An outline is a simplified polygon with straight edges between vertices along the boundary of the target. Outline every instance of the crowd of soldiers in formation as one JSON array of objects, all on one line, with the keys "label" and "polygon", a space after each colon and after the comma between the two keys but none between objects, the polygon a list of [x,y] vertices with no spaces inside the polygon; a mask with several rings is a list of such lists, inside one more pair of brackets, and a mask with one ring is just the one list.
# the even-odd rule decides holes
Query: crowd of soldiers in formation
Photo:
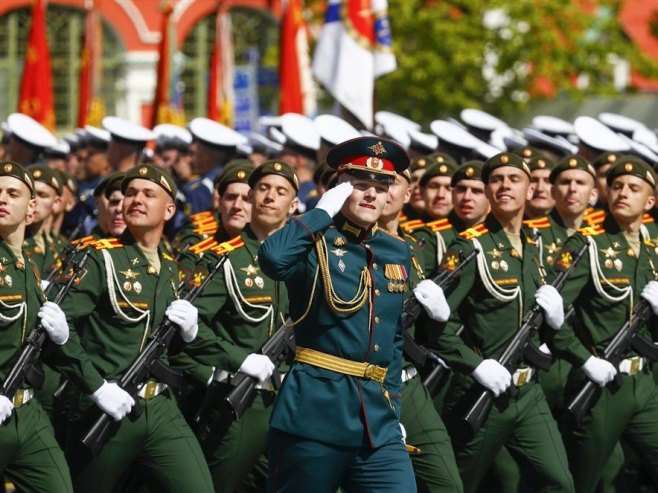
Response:
[{"label": "crowd of soldiers in formation", "polygon": [[[201,447],[216,491],[265,491],[267,460],[265,445],[269,412],[277,391],[271,383],[273,368],[265,372],[258,398],[239,420],[211,408],[230,392],[232,379],[260,349],[286,318],[286,288],[259,270],[257,245],[294,215],[313,209],[325,191],[336,185],[336,171],[323,163],[328,148],[361,134],[342,119],[327,114],[312,120],[297,114],[263,120],[263,134],[245,137],[217,123],[198,117],[186,129],[165,125],[152,131],[112,117],[102,128],[88,127],[66,137],[66,142],[45,147],[29,122],[24,129],[22,119],[8,120],[0,148],[0,160],[26,166],[34,181],[35,208],[28,218],[23,251],[36,266],[44,291],[50,300],[74,273],[74,261],[85,249],[114,250],[125,231],[125,174],[148,163],[172,179],[176,208],[166,222],[159,249],[177,265],[178,275],[174,291],[182,296],[209,275],[210,259],[228,252],[232,265],[217,272],[212,282],[220,286],[200,295],[197,306],[201,320],[214,331],[217,341],[197,350],[196,359],[183,351],[169,357],[170,366],[184,376],[178,388],[169,390]],[[551,117],[539,117],[521,132],[486,113],[465,109],[460,118],[432,122],[431,133],[422,133],[419,124],[387,112],[377,113],[375,134],[401,143],[412,158],[409,170],[392,185],[380,226],[404,238],[412,251],[415,283],[448,268],[456,238],[469,239],[488,232],[483,223],[492,209],[481,170],[488,159],[513,156],[521,158],[529,170],[531,183],[524,210],[526,238],[541,245],[541,270],[568,264],[563,247],[571,235],[594,236],[604,233],[609,219],[607,171],[621,163],[631,167],[658,165],[658,136],[640,122],[615,114],[579,118],[573,123]],[[545,485],[537,484],[519,454],[518,442],[503,439],[495,446],[484,470],[467,473],[477,478],[476,484],[463,474],[467,469],[454,456],[449,440],[458,441],[451,428],[450,386],[461,384],[448,376],[430,396],[440,430],[423,428],[406,436],[419,491],[546,491]],[[596,480],[576,482],[587,491],[651,491],[652,480],[656,486],[657,440],[638,451],[634,434],[622,436],[607,459],[587,473]],[[34,393],[50,419],[58,442],[63,450],[84,405],[78,394],[90,392],[46,366],[44,385]],[[511,375],[511,385],[522,389],[526,378],[540,383],[555,422],[568,423],[569,375],[578,369],[574,361],[556,358],[550,370]],[[113,491],[146,491],[154,485],[135,467],[123,463],[113,484]],[[609,277],[624,274],[634,245],[629,238],[628,251],[614,244],[605,255],[604,266]],[[642,242],[658,254],[658,211],[642,204]],[[506,252],[495,246],[482,257],[494,278],[515,276]],[[116,267],[124,291],[138,294],[151,288],[134,264]],[[623,361],[635,366],[615,369],[627,375],[653,372],[652,382],[658,383],[658,364],[634,355]],[[420,380],[422,369],[407,365],[402,374],[404,385]],[[416,340],[442,357],[425,330],[416,330]],[[655,438],[658,432],[658,413],[641,431]],[[615,376],[595,371],[593,380],[603,386]],[[402,424],[411,429],[415,417],[403,407]],[[20,466],[7,475],[21,490]],[[211,383],[221,388],[209,403]],[[0,363],[5,378],[12,359]],[[12,277],[3,275],[0,285],[11,286]],[[264,181],[268,175],[283,179],[280,184]],[[438,435],[443,443],[435,448],[431,441]],[[84,460],[67,452],[68,462]],[[282,374],[290,361],[277,362]],[[570,468],[580,459],[569,454]],[[156,386],[151,390],[156,396],[164,390]],[[223,369],[212,362],[220,360],[226,365]],[[209,356],[224,352],[223,359]],[[247,425],[236,429],[242,418]]]}]

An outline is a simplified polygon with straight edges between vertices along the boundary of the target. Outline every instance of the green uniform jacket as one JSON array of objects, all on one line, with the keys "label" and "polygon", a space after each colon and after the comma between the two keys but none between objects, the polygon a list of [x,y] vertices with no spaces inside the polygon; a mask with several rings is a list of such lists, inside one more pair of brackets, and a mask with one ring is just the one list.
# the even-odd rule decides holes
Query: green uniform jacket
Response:
[{"label": "green uniform jacket", "polygon": [[286,291],[282,283],[276,282],[261,272],[258,260],[258,250],[261,245],[248,224],[244,231],[237,237],[229,241],[217,244],[202,252],[197,264],[197,271],[206,272],[219,258],[223,253],[228,253],[228,260],[222,272],[218,272],[195,303],[199,311],[199,333],[196,339],[186,347],[186,351],[199,361],[235,374],[248,354],[257,352],[283,322],[287,307]]},{"label": "green uniform jacket", "polygon": [[[41,305],[46,299],[40,285],[40,280],[37,268],[25,253],[25,249],[22,250],[26,264],[20,264],[5,241],[0,238],[0,382],[7,376],[20,352],[23,342],[37,322],[37,313]],[[47,338],[45,346],[52,345]],[[10,399],[14,396],[6,396]]]},{"label": "green uniform jacket", "polygon": [[[642,244],[639,257],[635,256],[618,225],[612,216],[608,215],[602,225],[581,229],[582,234],[573,235],[566,243],[549,276],[552,277],[569,266],[573,257],[583,244],[592,241],[596,249],[592,245],[575,268],[562,291],[564,306],[575,305],[577,315],[583,326],[582,333],[577,334],[572,330],[561,330],[555,335],[554,343],[556,354],[568,360],[579,368],[593,353],[592,348],[600,354],[630,316],[634,304],[639,301],[642,289],[654,276],[650,262],[658,267],[658,256],[655,244],[647,240]],[[592,263],[591,254],[596,250],[596,259]],[[593,265],[598,271],[598,275],[592,275]],[[624,296],[624,292],[631,292],[633,295]],[[605,295],[599,294],[599,288]],[[616,302],[613,298],[621,298]]]},{"label": "green uniform jacket", "polygon": [[[91,394],[101,386],[104,380],[117,380],[137,357],[145,344],[148,336],[165,318],[164,313],[169,303],[177,297],[175,284],[178,278],[177,268],[171,257],[160,252],[161,269],[159,274],[152,268],[131,235],[127,232],[120,238],[101,239],[94,243],[86,266],[61,306],[67,317],[70,328],[70,337],[57,356],[57,369],[73,382],[85,393]],[[106,269],[105,253],[111,259],[113,267]]]},{"label": "green uniform jacket", "polygon": [[433,220],[429,219],[423,223],[419,220],[414,220],[406,222],[402,227],[403,230],[411,235],[417,241],[423,257],[423,270],[432,277],[437,273],[439,266],[448,247],[456,237],[459,232],[467,228],[452,210],[447,218]]},{"label": "green uniform jacket", "polygon": [[[445,290],[448,302],[453,313],[450,320],[443,327],[441,323],[434,326],[442,332],[435,334],[437,352],[449,365],[469,374],[486,358],[498,358],[519,329],[522,317],[535,303],[534,294],[540,283],[540,276],[536,263],[539,259],[539,248],[522,233],[523,257],[519,256],[494,216],[490,213],[484,222],[464,231],[450,246],[441,265],[441,270],[451,270],[479,244],[480,252],[477,259],[467,265]],[[456,333],[462,323],[465,328],[463,336],[459,337]],[[490,279],[486,284],[483,279]]]},{"label": "green uniform jacket", "polygon": [[[351,225],[339,214],[334,220],[322,209],[314,209],[292,220],[287,226],[270,236],[261,247],[258,257],[263,271],[271,278],[286,281],[290,303],[290,316],[296,321],[295,334],[297,345],[358,362],[367,362],[388,368],[385,385],[391,396],[393,410],[385,398],[379,383],[300,363],[294,363],[279,392],[271,420],[271,426],[282,431],[331,444],[354,447],[376,447],[401,439],[398,423],[400,408],[399,396],[402,355],[401,314],[406,279],[410,270],[410,253],[403,240],[376,227],[366,231]],[[343,300],[352,300],[358,290],[363,269],[367,268],[372,278],[372,289],[365,305],[353,314],[337,313],[328,306],[320,277],[314,286],[318,258],[313,246],[321,232],[326,244],[330,277],[336,295]],[[310,310],[303,318],[310,301]]]},{"label": "green uniform jacket", "polygon": [[26,236],[24,242],[24,249],[30,257],[39,270],[40,275],[45,278],[53,268],[61,264],[58,253],[58,244],[47,236],[49,235],[44,235],[44,240],[45,248],[38,245],[34,236],[26,232]]}]

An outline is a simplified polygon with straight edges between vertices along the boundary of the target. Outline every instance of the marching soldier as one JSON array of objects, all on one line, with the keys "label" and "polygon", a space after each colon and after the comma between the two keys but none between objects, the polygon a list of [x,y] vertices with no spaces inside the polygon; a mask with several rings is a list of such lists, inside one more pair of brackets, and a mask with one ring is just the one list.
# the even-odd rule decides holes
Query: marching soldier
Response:
[{"label": "marching soldier", "polygon": [[537,152],[537,155],[533,155],[527,162],[531,172],[532,196],[527,202],[525,210],[525,216],[530,219],[539,217],[543,217],[550,213],[555,205],[551,192],[552,185],[550,179],[551,172],[556,164],[550,159]]},{"label": "marching soldier", "polygon": [[280,390],[273,410],[268,441],[269,479],[268,490],[274,492],[299,492],[310,488],[319,492],[333,492],[340,486],[347,492],[370,490],[397,492],[416,490],[412,466],[403,442],[400,426],[401,320],[403,296],[410,267],[410,255],[404,241],[378,227],[377,222],[386,203],[389,184],[408,167],[408,158],[403,148],[391,141],[375,137],[359,137],[335,146],[327,155],[327,163],[339,172],[339,184],[325,193],[314,209],[292,221],[265,241],[259,251],[259,262],[264,273],[273,279],[286,281],[297,347],[295,361]]},{"label": "marching soldier", "polygon": [[[465,267],[459,277],[446,290],[453,317],[441,330],[436,341],[439,354],[456,372],[446,402],[448,413],[448,429],[453,435],[453,444],[465,491],[474,491],[487,468],[500,448],[505,445],[517,461],[526,466],[539,491],[573,491],[573,485],[560,436],[532,367],[523,364],[512,374],[496,360],[520,327],[522,315],[536,302],[544,309],[547,326],[555,330],[561,326],[564,315],[559,293],[551,286],[537,287],[543,278],[537,265],[539,253],[537,246],[524,235],[522,228],[523,210],[530,193],[530,170],[520,156],[503,152],[488,159],[482,169],[482,178],[492,210],[484,222],[463,232],[446,253],[441,268],[450,271],[459,263],[461,255],[466,255],[476,248],[479,252],[477,261]],[[497,397],[506,392],[512,384],[519,392],[504,409],[494,406],[474,438],[458,433],[458,423],[451,427],[451,421],[461,417],[458,403],[476,382]],[[464,333],[461,337],[456,333],[463,323]]]},{"label": "marching soldier", "polygon": [[219,416],[215,409],[208,410],[209,416],[202,419],[203,426],[199,433],[217,493],[237,491],[265,450],[269,420],[275,395],[270,379],[275,366],[266,355],[259,354],[259,350],[285,320],[287,309],[287,297],[284,285],[271,279],[261,271],[258,254],[259,247],[266,238],[285,225],[287,218],[296,210],[298,203],[296,196],[299,184],[297,176],[290,166],[282,161],[272,160],[264,163],[251,173],[249,198],[252,206],[251,220],[241,233],[228,239],[218,238],[195,245],[190,249],[201,256],[196,266],[202,270],[203,265],[215,263],[220,255],[227,254],[228,258],[222,275],[217,275],[196,302],[200,317],[200,335],[186,350],[197,359],[215,368],[213,379],[221,385],[223,397],[231,390],[231,378],[238,372],[257,378],[259,391],[254,402],[237,421],[232,423],[220,441],[215,437],[218,421],[228,416]]},{"label": "marching soldier", "polygon": [[[654,483],[658,486],[658,393],[645,358],[629,348],[624,360],[617,367],[600,356],[619,329],[631,316],[635,304],[643,297],[658,314],[658,272],[654,269],[658,262],[655,245],[641,235],[642,215],[653,207],[656,176],[651,167],[639,158],[623,156],[610,169],[607,176],[609,213],[601,225],[580,230],[583,234],[573,236],[566,242],[553,268],[557,271],[569,268],[575,251],[585,244],[590,245],[585,257],[578,265],[562,291],[565,305],[573,303],[582,327],[577,331],[567,326],[555,336],[554,352],[572,363],[576,370],[571,372],[566,389],[567,398],[573,396],[588,379],[602,387],[601,395],[580,424],[565,422],[565,442],[577,491],[586,493],[594,490],[613,449],[622,436],[629,440],[637,454],[648,464]],[[614,392],[605,386],[619,373],[620,388]],[[655,330],[654,323],[641,331]]]},{"label": "marching soldier", "polygon": [[[134,399],[116,383],[144,347],[150,333],[167,318],[178,326],[181,339],[186,342],[193,340],[197,331],[197,310],[188,301],[176,299],[177,268],[173,260],[159,249],[164,222],[173,215],[176,189],[171,177],[151,165],[140,165],[129,170],[122,182],[124,219],[127,225],[126,232],[119,238],[102,239],[95,242],[85,271],[76,279],[74,287],[63,305],[71,331],[71,339],[56,359],[58,369],[79,389],[78,404],[72,411],[66,451],[77,491],[110,491],[120,477],[133,463],[164,491],[212,491],[212,482],[199,445],[177,406],[167,383],[151,379],[139,390],[140,415],[124,419],[135,403]],[[121,424],[97,456],[93,457],[80,441],[101,410]]]},{"label": "marching soldier", "polygon": [[[48,334],[46,345],[64,345],[68,338],[68,329],[64,314],[56,304],[47,302],[41,286],[38,271],[23,247],[26,220],[34,211],[34,183],[28,171],[16,163],[4,160],[0,165],[0,345],[0,380],[4,380],[10,371],[30,330],[39,320]],[[5,473],[20,491],[35,492],[47,491],[60,492],[72,492],[72,487],[69,472],[64,456],[56,441],[51,424],[38,399],[34,397],[34,389],[26,383],[12,396],[0,395],[0,477]]]},{"label": "marching soldier", "polygon": [[[401,400],[402,408],[400,420],[406,432],[406,440],[420,450],[411,456],[415,477],[421,491],[434,492],[462,492],[462,486],[448,433],[442,420],[434,406],[431,398],[411,360],[405,357],[401,374],[402,388]],[[409,171],[397,174],[394,184],[389,185],[388,200],[378,224],[391,233],[403,238],[410,250],[412,267],[409,273],[408,284],[410,289],[418,289],[416,296],[431,300],[434,304],[434,309],[427,312],[431,318],[435,312],[439,320],[445,321],[449,313],[446,305],[443,314],[439,313],[443,293],[438,293],[433,281],[426,280],[422,269],[421,262],[416,256],[420,253],[415,239],[402,231],[399,225],[400,212],[411,196],[411,177]],[[408,329],[420,344],[424,343],[417,329],[413,326]]]}]

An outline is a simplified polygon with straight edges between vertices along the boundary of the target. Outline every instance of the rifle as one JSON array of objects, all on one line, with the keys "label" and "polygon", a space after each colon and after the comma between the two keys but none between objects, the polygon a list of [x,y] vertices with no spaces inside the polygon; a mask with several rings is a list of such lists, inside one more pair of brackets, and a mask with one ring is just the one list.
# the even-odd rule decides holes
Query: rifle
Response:
[{"label": "rifle", "polygon": [[[415,297],[412,296],[405,301],[403,307],[403,350],[406,357],[410,359],[423,377],[423,383],[433,398],[438,392],[445,375],[446,368],[440,362],[437,356],[426,348],[418,344],[409,333],[407,329],[415,322],[422,312],[422,306]],[[445,286],[448,282],[456,276],[458,272],[474,259],[478,253],[478,249],[473,249],[453,271],[443,271],[431,280],[441,287]]]},{"label": "rifle", "polygon": [[[118,381],[119,386],[134,398],[136,403],[131,412],[131,416],[138,417],[141,413],[141,409],[137,403],[137,395],[140,389],[151,374],[163,380],[172,379],[172,370],[160,361],[160,357],[169,346],[178,329],[176,325],[168,319],[164,320],[149,338],[148,344]],[[120,425],[120,421],[115,421],[107,414],[101,413],[94,423],[84,436],[82,442],[95,457]],[[192,288],[185,297],[186,301],[193,302],[202,292],[227,259],[227,254],[220,257],[201,284]]]},{"label": "rifle", "polygon": [[[545,370],[549,369],[552,362],[552,356],[543,353],[531,343],[531,339],[543,322],[543,310],[537,303],[527,312],[522,321],[521,327],[512,339],[497,361],[511,373],[515,372],[520,362],[525,358],[534,365]],[[494,401],[494,397],[491,391],[480,386],[476,386],[475,399],[471,406],[467,407],[467,411],[463,419],[470,427],[474,435],[478,432],[482,424],[488,416]],[[577,253],[568,269],[561,272],[552,283],[559,292],[577,264],[586,252],[588,245],[584,244]],[[505,394],[510,397],[515,397],[518,393],[518,389],[512,384]]]},{"label": "rifle", "polygon": [[[11,400],[24,381],[32,375],[40,373],[32,369],[37,356],[40,352],[46,339],[47,334],[40,320],[30,333],[24,344],[20,354],[2,385],[0,391],[0,395],[4,395]],[[53,302],[59,305],[69,292],[76,280],[76,274],[84,268],[88,258],[89,252],[86,252],[84,256],[75,263],[75,268],[70,278],[67,282],[60,290],[54,299]],[[35,387],[40,387],[40,385],[35,385]]]},{"label": "rifle", "polygon": [[77,248],[77,245],[72,243],[72,242],[78,235],[83,226],[84,220],[87,216],[78,222],[76,227],[68,237],[67,240],[68,245],[66,247],[58,256],[65,259],[64,260],[60,268],[53,266],[45,280],[48,283],[45,292],[47,297],[52,288],[55,277],[59,271],[66,272],[69,266],[72,265]]},{"label": "rifle", "polygon": [[[658,360],[658,346],[647,340],[638,333],[640,327],[649,320],[653,312],[651,306],[645,299],[641,299],[637,304],[630,319],[620,329],[605,349],[602,357],[617,368],[630,346],[639,354],[652,360]],[[594,382],[588,379],[579,392],[567,406],[568,410],[579,423],[599,398],[602,389]],[[617,391],[621,384],[620,376],[618,372],[614,380],[608,384],[613,392]]]},{"label": "rifle", "polygon": [[[239,419],[247,408],[252,404],[256,394],[256,387],[258,380],[245,374],[238,372],[231,380],[231,384],[234,386],[226,397],[223,402],[223,406],[234,420]],[[291,326],[292,321],[289,317],[266,342],[261,349],[261,354],[269,357],[275,365],[278,365],[282,356],[288,348],[294,354],[296,346],[295,343],[294,331]],[[280,374],[275,370],[271,378],[274,389],[278,389],[281,384]]]}]

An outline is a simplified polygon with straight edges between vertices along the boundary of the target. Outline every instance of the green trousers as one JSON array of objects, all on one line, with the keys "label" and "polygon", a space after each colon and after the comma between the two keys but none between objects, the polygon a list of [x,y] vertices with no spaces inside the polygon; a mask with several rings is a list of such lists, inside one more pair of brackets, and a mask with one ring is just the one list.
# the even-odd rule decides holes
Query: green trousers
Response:
[{"label": "green trousers", "polygon": [[[602,389],[600,396],[594,406],[579,425],[566,420],[563,427],[565,444],[569,457],[571,469],[578,493],[588,493],[594,491],[614,449],[621,438],[625,438],[648,467],[655,485],[658,486],[658,391],[652,375],[649,370],[634,376],[621,375],[621,388],[613,393],[607,388]],[[567,389],[568,395],[575,395],[583,383],[583,378],[572,378]]]},{"label": "green trousers", "polygon": [[15,410],[11,418],[0,426],[0,479],[3,473],[13,482],[19,492],[43,492],[56,493],[73,491],[70,474],[63,453],[55,439],[53,430],[47,415],[36,398]]},{"label": "green trousers", "polygon": [[420,454],[411,455],[412,464],[419,492],[435,492],[458,493],[463,491],[462,484],[447,430],[420,378],[417,376],[403,384],[402,395],[402,408],[400,420],[404,426],[407,433],[407,442],[421,450]]},{"label": "green trousers", "polygon": [[[474,491],[500,449],[505,446],[527,474],[527,481],[539,492],[575,492],[569,469],[565,449],[556,423],[552,415],[540,386],[533,381],[520,388],[517,397],[510,400],[509,404],[502,410],[495,405],[477,434],[473,437],[463,432],[463,425],[460,421],[464,411],[459,405],[447,407],[452,411],[447,422],[448,428],[451,434],[457,462],[465,491],[470,493]],[[455,387],[453,402],[457,401],[472,384],[473,379],[461,377]]]},{"label": "green trousers", "polygon": [[114,485],[131,466],[144,473],[148,484],[156,485],[156,491],[176,493],[183,492],[213,493],[212,481],[198,441],[184,419],[174,400],[166,392],[148,401],[138,399],[143,411],[138,418],[127,417],[122,420],[118,429],[96,457],[92,457],[80,440],[98,414],[93,407],[79,419],[72,421],[67,437],[66,455],[70,465],[76,492],[100,493],[112,491]]}]

